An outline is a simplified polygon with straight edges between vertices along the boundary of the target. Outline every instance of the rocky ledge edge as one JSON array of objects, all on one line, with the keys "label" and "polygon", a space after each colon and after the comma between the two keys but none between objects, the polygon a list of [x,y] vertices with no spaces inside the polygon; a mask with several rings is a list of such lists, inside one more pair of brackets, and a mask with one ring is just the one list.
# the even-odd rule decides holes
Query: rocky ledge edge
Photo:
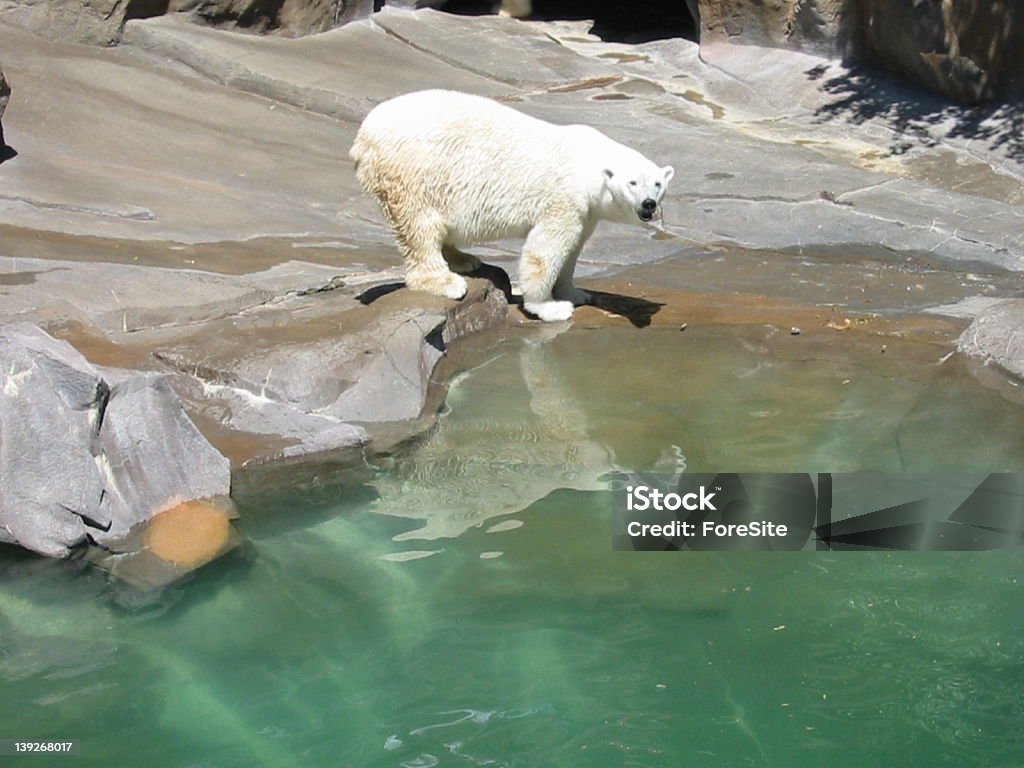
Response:
[{"label": "rocky ledge edge", "polygon": [[342,279],[195,327],[141,332],[130,347],[109,342],[90,348],[91,337],[71,325],[50,329],[69,337],[95,359],[134,360],[141,369],[94,364],[70,343],[29,322],[10,323],[0,328],[0,540],[57,559],[79,553],[135,588],[160,588],[231,550],[239,543],[230,496],[232,466],[277,465],[286,460],[362,455],[369,445],[383,452],[431,426],[443,388],[435,370],[450,344],[468,334],[508,323],[508,278],[502,273],[494,279],[472,278],[468,295],[460,302],[409,292],[398,282],[346,285]]}]

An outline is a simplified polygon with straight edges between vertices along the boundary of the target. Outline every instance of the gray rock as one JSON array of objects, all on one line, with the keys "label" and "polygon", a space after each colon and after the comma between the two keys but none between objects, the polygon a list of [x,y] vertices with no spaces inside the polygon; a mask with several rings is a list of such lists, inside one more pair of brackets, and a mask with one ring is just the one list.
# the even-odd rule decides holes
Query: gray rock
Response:
[{"label": "gray rock", "polygon": [[1015,299],[999,302],[982,311],[958,339],[958,350],[964,354],[983,359],[986,363],[991,362],[1019,378],[1024,379],[1024,300]]},{"label": "gray rock", "polygon": [[261,306],[288,294],[321,290],[335,279],[341,279],[358,270],[348,267],[332,268],[309,263],[291,262],[247,275],[226,275],[194,270],[100,263],[96,264],[49,259],[11,258],[0,255],[0,274],[5,282],[3,303],[0,307],[0,320],[31,319],[46,322],[75,320],[90,324],[107,333],[126,333],[164,327],[184,326],[217,319]]},{"label": "gray rock", "polygon": [[[453,66],[450,60],[468,50],[480,50],[457,43],[459,35],[439,35],[438,31],[426,30],[435,42],[443,39],[454,52],[443,56],[424,56],[421,51],[403,42],[399,35],[408,31],[402,20],[412,20],[416,29],[425,26],[414,22],[426,15],[443,23],[447,15],[431,11],[386,10],[374,16],[374,24],[357,23],[311,38],[291,41],[222,34],[171,16],[129,23],[126,29],[124,42],[182,62],[219,83],[358,125],[374,105],[414,88],[409,81],[425,86],[446,87],[494,96],[502,95],[508,88],[484,74]],[[361,66],[366,62],[387,62],[386,65]],[[550,48],[557,56],[558,46],[549,42]]]},{"label": "gray rock", "polygon": [[53,339],[35,326],[20,324],[0,328],[0,496],[0,541],[15,543],[48,556],[65,556],[69,547],[82,543],[90,532],[101,532],[111,524],[108,511],[102,505],[106,485],[96,460],[99,453],[98,435],[108,389],[94,368],[68,344]]},{"label": "gray rock", "polygon": [[133,526],[148,520],[156,514],[185,501],[226,496],[230,489],[230,464],[204,438],[189,419],[164,375],[145,375],[114,385],[104,414],[100,434],[100,460],[106,481],[104,502],[111,524],[109,531],[93,532],[91,537],[101,545],[124,537]]},{"label": "gray rock", "polygon": [[[249,432],[271,432],[303,442],[287,451],[288,455],[318,451],[340,440],[342,447],[366,440],[366,434],[346,423],[374,424],[416,419],[423,409],[435,367],[448,345],[466,334],[505,324],[508,306],[503,292],[488,281],[473,278],[468,296],[459,302],[386,286],[363,295],[370,307],[352,306],[338,296],[310,297],[270,310],[244,324],[226,321],[177,344],[159,349],[157,358],[202,384],[197,399],[217,399],[221,422]],[[282,312],[296,317],[289,325],[281,322]],[[204,411],[210,404],[196,403]]]},{"label": "gray rock", "polygon": [[214,451],[186,417],[178,399],[161,376],[135,377],[110,388],[95,368],[68,344],[27,323],[0,327],[0,369],[3,373],[0,391],[0,541],[18,544],[41,554],[60,557],[88,539],[105,543],[125,536],[132,526],[181,501],[228,494],[230,480],[228,462]]},{"label": "gray rock", "polygon": [[952,99],[972,103],[994,98],[1013,99],[1024,93],[1024,9],[1018,4],[968,1],[958,2],[915,2],[911,0],[779,0],[767,3],[762,0],[698,0],[702,46],[730,43],[788,48],[828,56],[847,56],[882,64],[892,70]]},{"label": "gray rock", "polygon": [[371,15],[374,5],[372,0],[81,0],[0,0],[0,21],[57,41],[69,41],[104,46],[117,44],[121,39],[126,22],[135,19],[149,18],[171,13],[189,12],[198,21],[224,27],[244,29],[257,32],[276,32],[288,36],[299,36],[323,31]]},{"label": "gray rock", "polygon": [[324,31],[358,19],[366,18],[373,12],[374,0],[257,0],[172,0],[168,9],[172,12],[189,12],[197,19],[217,27],[238,28],[250,31],[279,33],[288,36],[301,36]]},{"label": "gray rock", "polygon": [[0,0],[0,22],[19,27],[53,40],[72,41],[95,45],[110,45],[117,42],[125,19],[133,7],[138,7],[138,2],[123,2],[119,0],[83,0],[79,2],[68,2],[61,0]]},{"label": "gray rock", "polygon": [[[491,17],[476,18],[471,26],[459,17],[431,10],[411,12],[386,9],[374,17],[374,22],[396,38],[419,50],[427,50],[453,66],[498,82],[519,87],[552,89],[582,87],[595,83],[618,79],[619,73],[613,68],[595,60],[576,56],[528,25],[511,23],[506,19]],[[480,56],[481,50],[488,50],[487,56]]]},{"label": "gray rock", "polygon": [[853,40],[857,16],[855,0],[779,0],[767,3],[762,0],[699,0],[699,8],[694,18],[699,18],[702,44],[722,42],[781,47],[828,55],[838,55],[847,51]]}]

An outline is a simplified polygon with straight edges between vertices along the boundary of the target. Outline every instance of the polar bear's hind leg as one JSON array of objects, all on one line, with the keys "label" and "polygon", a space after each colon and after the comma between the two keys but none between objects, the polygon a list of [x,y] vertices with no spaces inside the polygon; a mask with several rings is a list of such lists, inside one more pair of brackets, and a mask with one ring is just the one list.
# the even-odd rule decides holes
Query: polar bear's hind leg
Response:
[{"label": "polar bear's hind leg", "polygon": [[405,258],[406,272],[406,285],[409,289],[422,291],[456,300],[463,298],[468,290],[468,285],[465,278],[452,272],[442,252],[442,227],[432,226],[425,222],[407,222],[396,219],[394,226],[396,237]]},{"label": "polar bear's hind leg", "polygon": [[396,240],[405,262],[407,287],[456,300],[464,297],[468,289],[465,279],[451,271],[442,252],[444,225],[438,216],[416,202],[422,197],[415,184],[404,176],[400,169],[383,161],[380,153],[372,142],[359,136],[350,154],[356,162],[356,174],[364,187],[376,200],[393,230]]}]

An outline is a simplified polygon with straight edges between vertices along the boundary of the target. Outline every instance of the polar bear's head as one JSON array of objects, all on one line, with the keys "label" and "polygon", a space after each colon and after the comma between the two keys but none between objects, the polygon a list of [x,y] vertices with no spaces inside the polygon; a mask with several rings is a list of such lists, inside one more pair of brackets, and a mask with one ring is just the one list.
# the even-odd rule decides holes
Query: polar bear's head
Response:
[{"label": "polar bear's head", "polygon": [[628,223],[637,221],[650,222],[658,212],[668,184],[674,174],[674,168],[670,166],[659,167],[640,156],[628,163],[605,167],[604,172],[604,182],[613,211],[608,211],[614,218]]}]

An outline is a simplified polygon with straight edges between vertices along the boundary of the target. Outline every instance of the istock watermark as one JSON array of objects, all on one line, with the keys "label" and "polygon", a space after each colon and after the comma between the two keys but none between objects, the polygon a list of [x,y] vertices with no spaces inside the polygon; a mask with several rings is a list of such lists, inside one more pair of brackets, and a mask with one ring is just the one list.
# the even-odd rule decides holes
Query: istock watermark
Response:
[{"label": "istock watermark", "polygon": [[616,495],[613,525],[613,549],[626,551],[835,550],[987,550],[1014,547],[1024,544],[1024,474],[892,475],[868,473],[677,473],[670,476],[622,474],[612,478]]}]

